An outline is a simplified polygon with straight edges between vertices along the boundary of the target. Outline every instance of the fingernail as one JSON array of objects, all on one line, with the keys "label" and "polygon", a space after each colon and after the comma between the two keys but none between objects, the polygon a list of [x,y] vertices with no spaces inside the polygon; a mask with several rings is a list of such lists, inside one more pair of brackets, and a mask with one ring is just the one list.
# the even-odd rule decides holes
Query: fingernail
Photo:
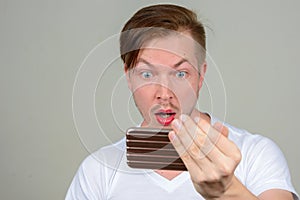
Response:
[{"label": "fingernail", "polygon": [[175,128],[179,130],[181,128],[181,124],[178,119],[174,119],[173,122],[172,122],[175,127]]},{"label": "fingernail", "polygon": [[177,137],[174,131],[172,131],[169,133],[169,137],[171,141],[174,141]]},{"label": "fingernail", "polygon": [[183,114],[181,114],[180,117],[181,121],[185,122],[187,119],[187,115]]},{"label": "fingernail", "polygon": [[200,120],[200,117],[195,117],[194,119],[195,123],[197,123],[198,124]]}]

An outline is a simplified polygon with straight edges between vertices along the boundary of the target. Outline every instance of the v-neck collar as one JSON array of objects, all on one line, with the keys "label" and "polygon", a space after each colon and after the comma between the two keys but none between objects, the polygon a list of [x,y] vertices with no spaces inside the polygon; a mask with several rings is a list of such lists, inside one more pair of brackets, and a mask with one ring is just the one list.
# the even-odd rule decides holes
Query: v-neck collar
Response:
[{"label": "v-neck collar", "polygon": [[190,176],[188,172],[186,171],[183,172],[172,179],[170,180],[160,175],[156,172],[153,170],[150,171],[144,175],[148,178],[148,180],[153,182],[160,187],[170,193],[174,191],[188,180],[189,180]]}]

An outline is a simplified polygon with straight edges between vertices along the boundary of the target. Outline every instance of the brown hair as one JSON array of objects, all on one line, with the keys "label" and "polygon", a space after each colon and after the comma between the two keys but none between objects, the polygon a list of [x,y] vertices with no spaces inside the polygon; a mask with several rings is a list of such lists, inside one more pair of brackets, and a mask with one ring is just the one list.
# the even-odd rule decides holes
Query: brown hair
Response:
[{"label": "brown hair", "polygon": [[197,41],[204,51],[204,56],[205,58],[206,40],[205,30],[203,24],[197,19],[197,15],[192,11],[183,7],[175,5],[169,4],[159,4],[145,7],[136,12],[127,22],[124,26],[120,38],[120,49],[121,57],[125,65],[125,70],[129,69],[134,67],[136,63],[140,49],[145,42],[156,37],[169,35],[167,30],[178,31],[188,31],[191,35],[195,41]]}]

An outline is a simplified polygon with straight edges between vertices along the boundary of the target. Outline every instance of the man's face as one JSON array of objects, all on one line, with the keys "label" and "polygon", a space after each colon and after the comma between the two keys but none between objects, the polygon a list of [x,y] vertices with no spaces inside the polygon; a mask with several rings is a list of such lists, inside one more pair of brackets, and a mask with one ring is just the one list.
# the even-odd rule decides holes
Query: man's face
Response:
[{"label": "man's face", "polygon": [[156,127],[169,126],[174,118],[178,118],[182,114],[192,115],[196,112],[194,108],[198,98],[199,91],[202,85],[206,66],[204,62],[200,68],[196,54],[194,41],[186,34],[184,35],[173,35],[166,37],[153,40],[146,44],[140,52],[139,55],[136,66],[126,72],[129,87],[133,94],[135,103],[144,119],[142,126]]}]

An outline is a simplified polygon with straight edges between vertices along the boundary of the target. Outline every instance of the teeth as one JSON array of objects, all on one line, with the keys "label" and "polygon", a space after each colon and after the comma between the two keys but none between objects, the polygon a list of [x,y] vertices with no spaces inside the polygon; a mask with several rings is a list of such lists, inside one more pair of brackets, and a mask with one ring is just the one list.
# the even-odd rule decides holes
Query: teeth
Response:
[{"label": "teeth", "polygon": [[163,118],[167,118],[171,116],[172,115],[174,114],[172,113],[159,113],[158,115]]},{"label": "teeth", "polygon": [[171,115],[167,114],[161,114],[161,117],[163,118],[167,118]]}]

